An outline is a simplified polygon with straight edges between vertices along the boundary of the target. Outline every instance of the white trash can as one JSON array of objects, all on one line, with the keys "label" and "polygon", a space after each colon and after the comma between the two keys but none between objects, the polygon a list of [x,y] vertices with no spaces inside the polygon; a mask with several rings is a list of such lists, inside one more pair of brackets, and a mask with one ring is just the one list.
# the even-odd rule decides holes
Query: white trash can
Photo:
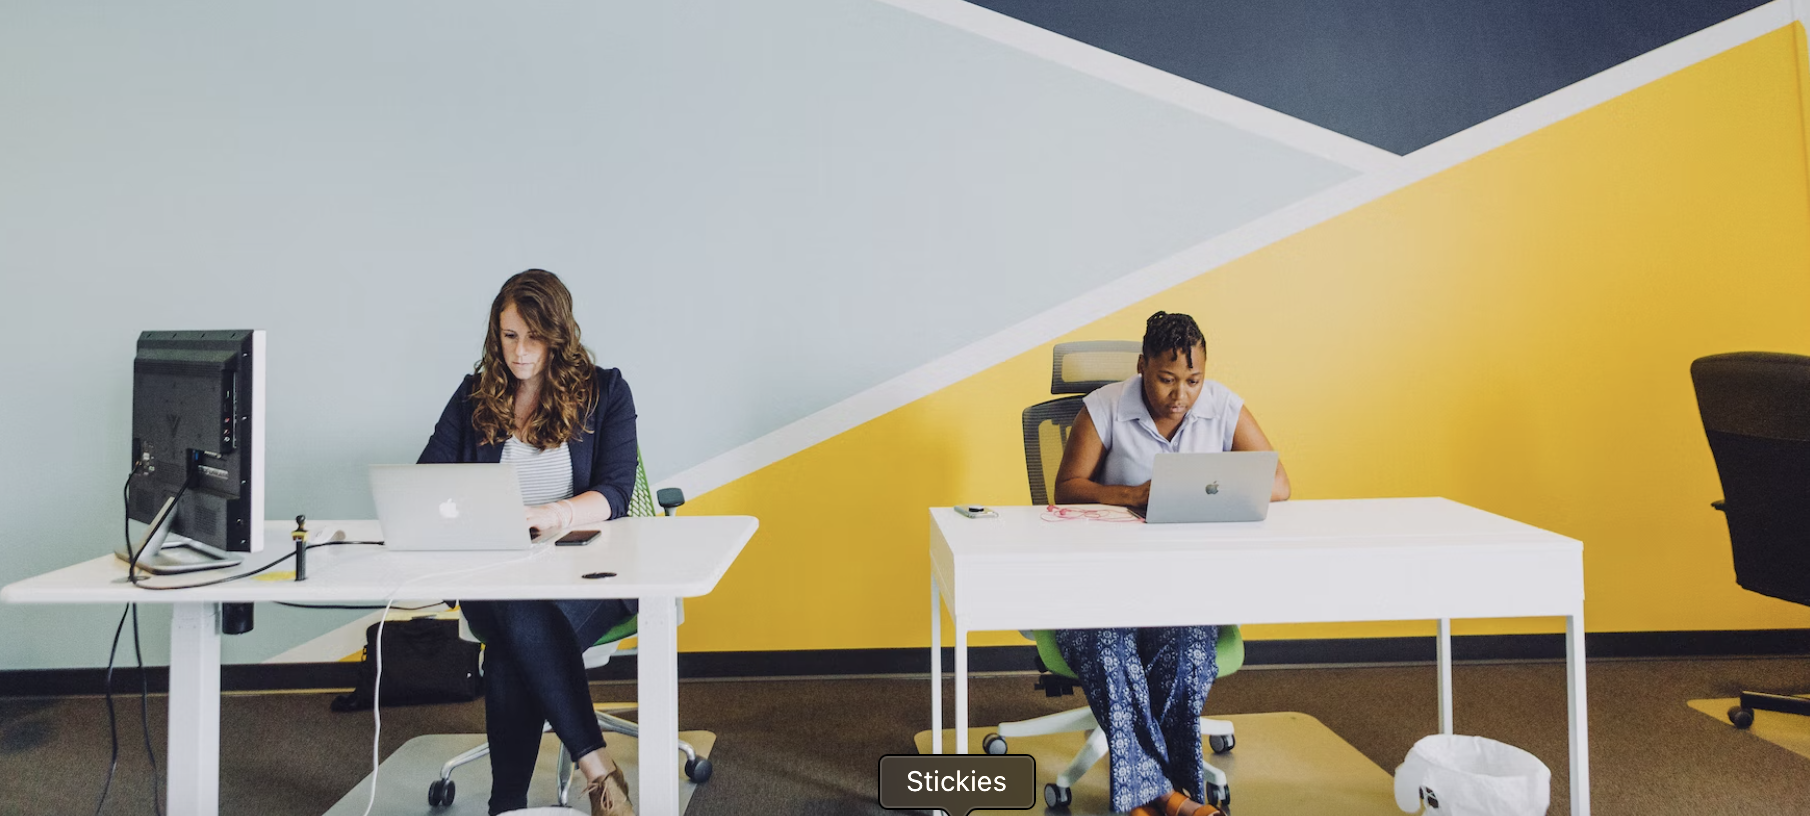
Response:
[{"label": "white trash can", "polygon": [[1551,779],[1549,768],[1527,751],[1494,740],[1473,736],[1433,735],[1417,741],[1395,774],[1395,795],[1398,808],[1407,813],[1424,813],[1428,816],[1545,816],[1549,807]]}]

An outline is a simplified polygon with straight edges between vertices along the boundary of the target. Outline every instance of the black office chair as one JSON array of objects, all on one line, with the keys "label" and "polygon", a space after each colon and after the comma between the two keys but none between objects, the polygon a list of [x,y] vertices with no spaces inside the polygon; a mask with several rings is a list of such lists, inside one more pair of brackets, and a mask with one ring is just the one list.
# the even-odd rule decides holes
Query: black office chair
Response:
[{"label": "black office chair", "polygon": [[[1729,530],[1737,582],[1747,590],[1810,606],[1810,357],[1771,352],[1740,352],[1703,357],[1690,366],[1700,411],[1725,497],[1711,505],[1724,513]],[[1739,728],[1751,726],[1756,709],[1810,716],[1810,700],[1787,695],[1742,691],[1739,704],[1728,711],[1729,721]]]}]

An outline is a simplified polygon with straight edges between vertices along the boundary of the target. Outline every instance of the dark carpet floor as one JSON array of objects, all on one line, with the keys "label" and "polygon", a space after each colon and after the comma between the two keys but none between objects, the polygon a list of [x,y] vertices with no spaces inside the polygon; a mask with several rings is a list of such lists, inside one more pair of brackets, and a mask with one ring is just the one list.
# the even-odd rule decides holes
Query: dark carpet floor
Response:
[{"label": "dark carpet floor", "polygon": [[[1732,696],[1741,689],[1810,691],[1810,659],[1592,662],[1589,671],[1589,720],[1594,813],[1609,816],[1810,814],[1810,760],[1686,708],[1687,699]],[[911,753],[913,734],[928,727],[928,689],[922,678],[832,679],[686,682],[681,685],[681,728],[716,732],[715,777],[696,792],[690,814],[884,814],[876,803],[876,761],[887,753]],[[370,771],[371,715],[331,713],[326,693],[231,695],[222,700],[222,814],[318,816]],[[1249,670],[1222,680],[1211,693],[1208,714],[1297,711],[1316,717],[1379,765],[1392,772],[1416,739],[1437,729],[1434,670],[1426,665],[1409,667]],[[94,812],[110,756],[107,717],[100,698],[0,699],[0,814],[86,814]],[[1461,665],[1455,669],[1457,731],[1500,739],[1538,755],[1553,770],[1552,814],[1570,813],[1563,664]],[[152,794],[137,697],[117,697],[121,754],[105,814],[149,814]],[[1030,675],[975,678],[971,690],[974,723],[1019,719],[1080,705],[1080,697],[1048,698],[1031,688]],[[483,731],[482,703],[386,709],[380,749],[384,755],[419,734]],[[161,757],[165,742],[164,699],[150,698],[151,735]],[[633,699],[633,683],[594,684],[597,701]]]}]

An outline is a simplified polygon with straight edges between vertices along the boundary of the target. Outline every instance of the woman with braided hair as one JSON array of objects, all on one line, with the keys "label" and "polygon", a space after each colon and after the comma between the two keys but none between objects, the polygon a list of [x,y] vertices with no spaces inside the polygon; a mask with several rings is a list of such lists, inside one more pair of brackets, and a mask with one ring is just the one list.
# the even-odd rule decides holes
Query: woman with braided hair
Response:
[{"label": "woman with braided hair", "polygon": [[[1110,800],[1115,811],[1172,816],[1206,816],[1218,811],[1204,804],[1205,760],[1198,718],[1216,673],[1216,626],[1068,630],[1058,632],[1055,640],[1064,660],[1075,670],[1094,715],[1109,739]],[[1154,454],[1164,452],[1268,451],[1274,450],[1241,398],[1220,383],[1205,378],[1206,347],[1203,335],[1191,316],[1158,312],[1149,317],[1134,378],[1102,387],[1086,397],[1071,432],[1055,482],[1056,502],[1140,506],[1148,503]],[[1272,501],[1286,500],[1290,494],[1289,478],[1279,461],[1272,489]]]}]

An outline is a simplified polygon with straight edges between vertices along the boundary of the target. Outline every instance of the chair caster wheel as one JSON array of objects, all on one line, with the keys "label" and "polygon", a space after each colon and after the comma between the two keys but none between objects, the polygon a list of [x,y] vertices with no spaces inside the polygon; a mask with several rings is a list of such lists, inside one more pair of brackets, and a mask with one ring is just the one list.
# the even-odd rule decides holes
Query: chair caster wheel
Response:
[{"label": "chair caster wheel", "polygon": [[1003,755],[1007,753],[1008,747],[1006,740],[996,733],[989,733],[984,737],[982,745],[984,752],[989,755]]},{"label": "chair caster wheel", "polygon": [[456,786],[452,779],[440,779],[431,783],[428,790],[428,802],[431,807],[437,808],[451,806],[455,800]]},{"label": "chair caster wheel", "polygon": [[1216,808],[1223,814],[1230,816],[1230,795],[1229,786],[1222,786],[1209,783],[1206,792],[1206,803]]},{"label": "chair caster wheel", "polygon": [[684,766],[684,771],[688,779],[699,784],[707,782],[713,773],[713,765],[707,757],[699,756],[694,759],[688,759]]},{"label": "chair caster wheel", "polygon": [[1065,810],[1072,802],[1072,789],[1067,787],[1060,787],[1053,783],[1047,783],[1044,788],[1044,799],[1048,808],[1052,809]]},{"label": "chair caster wheel", "polygon": [[1233,750],[1236,744],[1234,735],[1219,736],[1211,734],[1208,738],[1208,743],[1211,750],[1215,755],[1223,755]]},{"label": "chair caster wheel", "polygon": [[1755,719],[1753,710],[1737,705],[1728,709],[1727,716],[1732,725],[1738,729],[1746,729],[1750,727]]}]

